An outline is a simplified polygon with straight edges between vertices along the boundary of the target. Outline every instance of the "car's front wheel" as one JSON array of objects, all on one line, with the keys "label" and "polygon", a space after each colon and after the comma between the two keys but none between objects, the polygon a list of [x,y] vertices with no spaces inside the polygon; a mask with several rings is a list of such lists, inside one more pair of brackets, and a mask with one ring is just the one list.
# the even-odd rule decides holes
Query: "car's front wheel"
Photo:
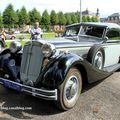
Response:
[{"label": "car's front wheel", "polygon": [[60,87],[58,89],[58,98],[57,105],[60,109],[64,110],[68,110],[74,107],[77,102],[81,92],[82,86],[82,80],[81,73],[75,68],[71,68],[68,73],[64,81]]}]

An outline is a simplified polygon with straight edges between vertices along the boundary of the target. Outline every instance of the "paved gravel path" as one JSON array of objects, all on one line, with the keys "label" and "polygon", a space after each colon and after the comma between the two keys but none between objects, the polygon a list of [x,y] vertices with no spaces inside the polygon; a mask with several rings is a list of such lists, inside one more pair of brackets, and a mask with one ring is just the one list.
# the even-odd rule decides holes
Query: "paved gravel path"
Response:
[{"label": "paved gravel path", "polygon": [[[80,98],[80,99],[77,104],[73,109],[66,112],[62,112],[55,108],[53,104],[53,102],[41,100],[40,99],[25,95],[16,92],[11,90],[6,89],[1,86],[0,87],[0,104],[1,108],[0,115],[0,120],[11,120],[22,119],[26,119],[31,120],[29,119],[42,120],[120,120],[120,72],[117,72],[105,80],[91,85],[86,85]],[[9,108],[17,108],[17,107],[22,110],[6,110]],[[28,108],[33,110],[24,110],[22,109],[26,107],[30,107]]]}]

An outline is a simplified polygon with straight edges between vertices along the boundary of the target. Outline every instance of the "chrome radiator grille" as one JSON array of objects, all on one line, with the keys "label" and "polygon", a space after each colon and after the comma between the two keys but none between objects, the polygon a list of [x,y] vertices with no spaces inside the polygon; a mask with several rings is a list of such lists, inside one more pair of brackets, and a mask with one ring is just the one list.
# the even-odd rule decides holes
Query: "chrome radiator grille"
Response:
[{"label": "chrome radiator grille", "polygon": [[43,56],[41,48],[42,44],[36,41],[32,42],[30,42],[24,46],[23,53],[22,61],[21,66],[20,76],[22,81],[25,83],[30,80],[31,81],[35,82],[38,78],[41,71],[41,69],[43,61]]}]

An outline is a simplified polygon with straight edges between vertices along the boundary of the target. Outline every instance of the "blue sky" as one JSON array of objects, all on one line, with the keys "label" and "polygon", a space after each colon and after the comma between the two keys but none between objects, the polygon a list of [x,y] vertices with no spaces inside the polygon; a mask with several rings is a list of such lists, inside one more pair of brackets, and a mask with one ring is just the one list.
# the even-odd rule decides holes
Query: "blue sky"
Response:
[{"label": "blue sky", "polygon": [[[26,10],[30,10],[35,7],[38,10],[42,13],[46,8],[49,12],[53,9],[57,11],[57,12],[61,11],[66,12],[72,12],[72,11],[74,12],[78,10],[79,10],[79,8],[80,0],[0,0],[0,11],[3,12],[3,11],[8,4],[10,3],[14,5],[14,8],[15,10],[21,8],[23,6],[24,6],[28,9]],[[85,10],[87,7],[90,11],[95,12],[96,12],[97,7],[98,8],[100,9],[101,17],[103,17],[111,14],[115,12],[120,12],[120,1],[118,0],[82,0],[82,10]]]}]

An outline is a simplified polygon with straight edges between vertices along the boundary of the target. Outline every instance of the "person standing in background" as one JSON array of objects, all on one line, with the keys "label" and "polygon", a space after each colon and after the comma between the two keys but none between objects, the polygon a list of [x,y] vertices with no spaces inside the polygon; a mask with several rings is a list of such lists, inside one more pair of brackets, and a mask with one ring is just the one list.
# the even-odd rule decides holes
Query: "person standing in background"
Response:
[{"label": "person standing in background", "polygon": [[6,46],[5,42],[6,38],[6,32],[3,30],[0,34],[0,40],[2,40],[4,47]]},{"label": "person standing in background", "polygon": [[34,29],[33,27],[30,31],[32,41],[33,40],[37,40],[42,38],[42,35],[43,33],[40,27],[38,26],[40,26],[39,23],[40,22],[35,22],[34,25]]}]

